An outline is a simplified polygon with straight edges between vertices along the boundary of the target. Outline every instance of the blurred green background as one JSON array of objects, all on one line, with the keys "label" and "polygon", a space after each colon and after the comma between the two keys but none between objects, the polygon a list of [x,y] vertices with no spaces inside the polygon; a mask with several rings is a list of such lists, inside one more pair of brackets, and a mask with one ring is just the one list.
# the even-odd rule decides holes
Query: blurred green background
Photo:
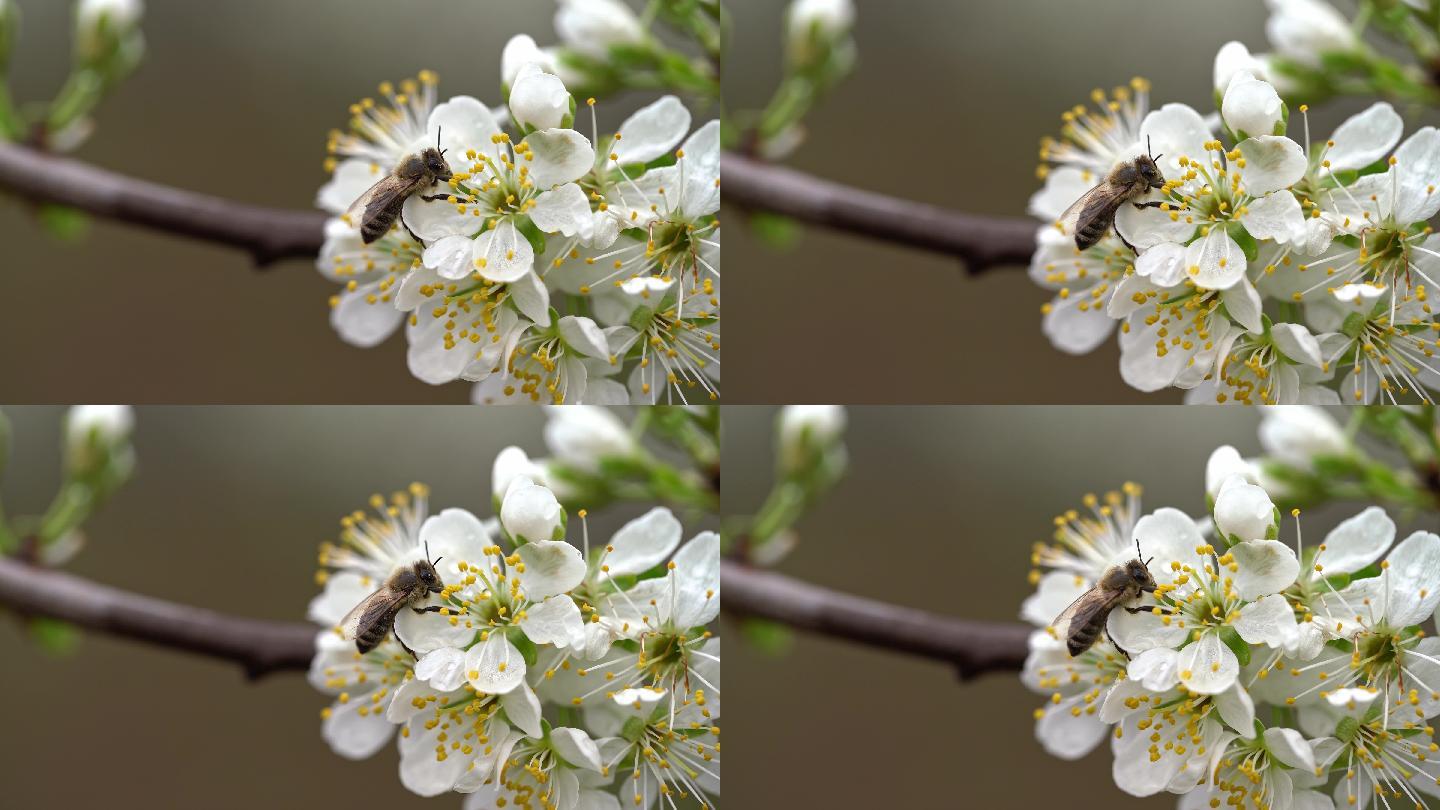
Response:
[{"label": "blurred green background", "polygon": [[[318,591],[313,581],[318,544],[338,535],[340,516],[365,507],[371,492],[388,493],[419,480],[432,486],[431,508],[461,507],[490,516],[490,472],[494,454],[510,443],[544,456],[542,411],[535,408],[171,408],[139,408],[136,429],[137,476],[88,526],[89,545],[65,568],[109,585],[250,617],[303,621],[307,602]],[[27,640],[21,626],[0,611],[0,711],[7,743],[0,752],[3,807],[195,807],[460,808],[460,796],[423,800],[401,787],[393,744],[369,761],[352,762],[332,753],[320,736],[320,709],[331,701],[307,685],[302,673],[281,673],[250,683],[236,665],[103,636],[82,636],[73,655],[52,656]],[[10,514],[42,512],[58,481],[61,408],[7,406],[16,440],[2,490]],[[649,507],[629,505],[591,511],[590,529],[602,538]],[[682,516],[688,537],[706,526]]]},{"label": "blurred green background", "polygon": [[[7,247],[0,265],[0,388],[9,402],[119,401],[123,402],[240,403],[467,402],[469,385],[429,386],[408,374],[403,334],[369,351],[344,345],[329,327],[328,298],[337,288],[304,260],[288,260],[259,273],[241,252],[97,220],[80,243],[63,243],[42,230],[26,203],[0,193],[0,235]],[[346,125],[348,104],[374,93],[377,83],[411,76],[427,66],[439,73],[441,98],[462,93],[500,103],[500,50],[512,34],[529,32],[541,45],[554,43],[554,1],[500,2],[493,0],[205,0],[146,0],[147,57],[143,65],[98,111],[96,133],[75,155],[114,171],[258,204],[307,209],[323,181],[326,131]],[[68,71],[71,3],[60,0],[17,0],[24,17],[12,71],[16,99],[49,99]],[[620,97],[600,104],[601,128],[614,127],[645,99]]]},{"label": "blurred green background", "polygon": [[[1210,111],[1213,55],[1226,40],[1239,39],[1255,51],[1268,50],[1263,31],[1265,8],[1258,0],[1223,0],[1194,4],[1102,0],[1067,4],[1049,0],[911,0],[902,4],[856,0],[857,71],[808,117],[808,139],[786,163],[834,181],[976,213],[1024,216],[1027,200],[1039,184],[1034,175],[1040,137],[1058,133],[1060,112],[1087,99],[1093,87],[1112,88],[1139,74],[1153,81],[1152,107],[1174,100]],[[813,228],[790,250],[773,250],[740,227],[741,212],[730,210],[727,234],[728,320],[743,327],[727,330],[727,392],[730,402],[988,403],[1179,402],[1178,390],[1146,396],[1122,383],[1114,339],[1090,355],[1074,358],[1053,348],[1040,332],[1040,306],[1052,296],[1031,283],[1021,268],[1001,268],[973,279],[951,258]],[[728,0],[737,27],[723,81],[728,108],[763,106],[780,74],[783,4],[774,0]],[[1328,132],[1350,107],[1339,103],[1311,112],[1319,132]]]},{"label": "blurred green background", "polygon": [[[1082,495],[1116,488],[1128,480],[1144,485],[1143,511],[1171,505],[1196,515],[1204,512],[1204,466],[1212,449],[1228,442],[1248,456],[1258,454],[1255,410],[1159,407],[850,407],[850,474],[797,527],[801,543],[777,570],[830,588],[954,616],[1016,622],[1022,600],[1033,590],[1026,581],[1031,543],[1050,539],[1053,515],[1081,506]],[[1133,799],[1113,785],[1108,744],[1077,763],[1052,758],[1034,738],[1032,712],[1044,699],[1021,686],[1017,673],[994,673],[964,684],[944,665],[814,636],[796,635],[788,653],[776,658],[730,640],[725,673],[733,709],[727,718],[727,793],[748,808],[898,808],[1175,807],[1176,796]],[[724,513],[755,511],[773,479],[772,407],[726,407]],[[1310,543],[1361,506],[1341,504],[1305,512],[1302,527]],[[1392,508],[1401,536],[1414,529],[1440,526],[1434,513],[1407,522]],[[723,629],[733,639],[740,629],[732,618]],[[1293,526],[1287,518],[1281,539],[1293,541]]]}]

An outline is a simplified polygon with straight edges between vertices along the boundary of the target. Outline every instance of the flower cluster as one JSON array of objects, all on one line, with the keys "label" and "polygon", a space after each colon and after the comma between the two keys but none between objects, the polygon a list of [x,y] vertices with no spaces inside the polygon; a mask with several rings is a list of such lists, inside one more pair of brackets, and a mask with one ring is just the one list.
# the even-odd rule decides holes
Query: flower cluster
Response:
[{"label": "flower cluster", "polygon": [[[1440,643],[1421,630],[1440,604],[1440,536],[1419,530],[1397,542],[1396,525],[1383,509],[1372,506],[1341,522],[1318,544],[1304,545],[1296,515],[1294,545],[1281,541],[1280,511],[1233,448],[1220,448],[1206,467],[1211,514],[1202,521],[1169,507],[1141,515],[1138,487],[1087,502],[1090,512],[1059,516],[1054,542],[1038,546],[1033,557],[1035,591],[1021,611],[1035,627],[1022,680],[1050,700],[1036,712],[1036,735],[1048,752],[1065,759],[1080,758],[1109,738],[1116,785],[1132,795],[1181,794],[1180,807],[1305,808],[1424,805],[1426,796],[1440,796],[1440,763],[1430,721],[1440,710]],[[1050,623],[1110,566],[1135,558],[1137,541],[1156,583],[1155,591],[1109,613],[1102,641],[1072,658]],[[1295,436],[1271,436],[1276,447],[1298,448],[1325,431],[1302,429]]]},{"label": "flower cluster", "polygon": [[[1440,208],[1440,132],[1425,126],[1404,139],[1402,119],[1388,103],[1378,102],[1342,123],[1328,139],[1312,141],[1303,104],[1299,140],[1289,136],[1297,123],[1264,73],[1266,62],[1233,42],[1221,50],[1214,67],[1218,115],[1209,119],[1182,103],[1149,110],[1145,82],[1095,97],[1098,111],[1080,107],[1066,113],[1062,138],[1043,145],[1045,187],[1031,199],[1030,211],[1044,221],[1030,275],[1057,295],[1044,309],[1044,332],[1058,348],[1075,354],[1093,350],[1119,325],[1122,379],[1139,390],[1186,389],[1188,402],[1305,403],[1395,401],[1405,395],[1429,402],[1440,381],[1433,357],[1439,328],[1427,302],[1440,266],[1440,240],[1426,223]],[[1147,152],[1157,156],[1164,187],[1119,205],[1113,232],[1083,251],[1060,219],[1066,208],[1120,163]]]},{"label": "flower cluster", "polygon": [[[578,533],[553,492],[498,458],[494,478],[507,481],[494,520],[483,521],[462,508],[430,514],[424,486],[370,501],[375,514],[357,512],[343,519],[340,540],[321,547],[323,592],[310,604],[309,617],[322,625],[309,680],[335,701],[322,712],[324,738],[339,755],[357,759],[372,756],[398,735],[401,783],[417,794],[467,793],[464,808],[539,807],[562,809],[665,805],[690,795],[707,808],[719,789],[720,641],[707,628],[719,611],[719,537],[704,531],[682,544],[682,524],[668,509],[657,507],[624,525],[604,544],[591,547],[583,509]],[[366,654],[339,633],[341,620],[396,569],[433,557],[444,589],[426,599],[426,612],[403,606],[395,620],[393,634]],[[581,548],[565,542],[566,535],[580,534]]]},{"label": "flower cluster", "polygon": [[[350,128],[329,138],[331,180],[318,192],[317,205],[332,214],[317,267],[344,288],[332,298],[332,324],[343,339],[357,346],[376,346],[405,323],[411,374],[430,384],[471,381],[476,403],[521,402],[602,404],[711,401],[719,399],[719,123],[714,120],[692,129],[692,115],[676,96],[665,95],[629,116],[615,132],[601,132],[593,98],[587,100],[588,135],[576,130],[576,106],[553,58],[527,37],[516,37],[505,50],[503,69],[507,106],[496,110],[467,95],[439,102],[436,77],[428,71],[352,106]],[[438,143],[454,176],[409,196],[389,233],[366,245],[354,202],[407,157]],[[597,4],[564,4],[560,16],[573,36],[609,41],[621,33],[595,24]]]}]

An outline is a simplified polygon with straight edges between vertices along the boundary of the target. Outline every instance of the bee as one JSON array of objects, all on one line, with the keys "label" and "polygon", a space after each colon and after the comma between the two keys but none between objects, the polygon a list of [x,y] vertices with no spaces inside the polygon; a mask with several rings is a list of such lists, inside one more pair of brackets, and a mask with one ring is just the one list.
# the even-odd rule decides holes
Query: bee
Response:
[{"label": "bee", "polygon": [[[346,213],[348,220],[359,223],[362,240],[366,245],[372,243],[388,232],[397,218],[403,219],[401,212],[405,202],[411,195],[438,182],[448,182],[452,177],[452,172],[444,157],[446,150],[439,149],[440,135],[437,130],[437,144],[405,158],[388,174],[375,183],[354,202]],[[444,195],[426,195],[421,198],[428,201],[445,199]],[[410,231],[417,242],[422,241]]]},{"label": "bee", "polygon": [[[1154,593],[1156,584],[1148,568],[1149,560],[1141,561],[1137,537],[1137,557],[1123,564],[1109,567],[1101,576],[1095,585],[1072,602],[1051,624],[1057,638],[1064,638],[1070,657],[1079,656],[1093,645],[1106,626],[1107,619],[1113,610],[1135,600],[1143,593]],[[1126,610],[1132,613],[1143,612],[1151,608],[1125,606]]]},{"label": "bee", "polygon": [[442,557],[434,560],[421,559],[408,566],[399,567],[390,575],[382,586],[363,600],[342,619],[340,626],[343,637],[355,641],[358,652],[366,653],[377,647],[391,631],[399,611],[408,605],[417,613],[438,612],[442,606],[414,607],[433,593],[439,593],[445,588],[435,567]]},{"label": "bee", "polygon": [[[1150,190],[1163,188],[1165,180],[1156,162],[1162,155],[1150,156],[1147,137],[1147,153],[1117,164],[1105,179],[1076,200],[1060,217],[1059,222],[1064,232],[1073,234],[1077,249],[1085,250],[1097,243],[1114,225],[1115,215],[1122,204],[1134,200]],[[1163,203],[1156,201],[1134,203],[1137,208],[1158,207]],[[1120,240],[1134,251],[1133,247],[1122,236]]]}]

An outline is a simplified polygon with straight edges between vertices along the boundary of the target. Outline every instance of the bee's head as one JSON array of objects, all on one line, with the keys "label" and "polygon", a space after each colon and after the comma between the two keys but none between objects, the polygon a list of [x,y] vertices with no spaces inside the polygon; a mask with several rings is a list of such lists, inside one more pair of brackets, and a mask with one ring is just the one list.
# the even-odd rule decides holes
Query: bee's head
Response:
[{"label": "bee's head", "polygon": [[435,180],[442,182],[449,181],[452,177],[452,172],[445,159],[442,151],[433,147],[428,147],[421,154],[421,158],[428,173],[434,176]]},{"label": "bee's head", "polygon": [[1152,155],[1150,151],[1149,140],[1147,136],[1147,153],[1135,158],[1133,165],[1140,178],[1144,180],[1150,189],[1158,189],[1162,187],[1165,180],[1157,164],[1158,159],[1164,155]]},{"label": "bee's head", "polygon": [[444,585],[435,567],[441,558],[437,558],[433,562],[427,559],[422,559],[415,562],[413,566],[413,571],[419,582],[425,586],[430,593],[439,593],[443,590]]},{"label": "bee's head", "polygon": [[1125,567],[1126,574],[1139,588],[1141,592],[1152,593],[1156,588],[1156,583],[1149,571],[1147,565],[1139,559],[1129,560]]}]

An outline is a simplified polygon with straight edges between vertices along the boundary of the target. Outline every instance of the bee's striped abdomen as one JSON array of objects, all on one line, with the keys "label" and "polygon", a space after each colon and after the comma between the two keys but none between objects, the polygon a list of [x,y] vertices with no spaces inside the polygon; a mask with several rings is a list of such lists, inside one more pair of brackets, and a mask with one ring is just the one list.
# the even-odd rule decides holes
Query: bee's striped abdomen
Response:
[{"label": "bee's striped abdomen", "polygon": [[1094,216],[1080,224],[1076,231],[1075,238],[1077,247],[1082,250],[1087,249],[1097,243],[1106,233],[1110,228],[1113,222],[1113,215],[1111,216]]},{"label": "bee's striped abdomen", "polygon": [[378,209],[363,220],[360,231],[364,243],[369,244],[377,240],[388,232],[400,210],[400,206],[390,206]]},{"label": "bee's striped abdomen", "polygon": [[1108,616],[1108,612],[1101,614],[1101,620],[1072,625],[1067,640],[1067,650],[1072,657],[1077,656],[1092,646],[1096,641],[1102,628],[1104,618]]},{"label": "bee's striped abdomen", "polygon": [[390,632],[395,615],[387,611],[375,620],[362,626],[356,636],[356,645],[359,652],[366,653],[378,646]]}]

